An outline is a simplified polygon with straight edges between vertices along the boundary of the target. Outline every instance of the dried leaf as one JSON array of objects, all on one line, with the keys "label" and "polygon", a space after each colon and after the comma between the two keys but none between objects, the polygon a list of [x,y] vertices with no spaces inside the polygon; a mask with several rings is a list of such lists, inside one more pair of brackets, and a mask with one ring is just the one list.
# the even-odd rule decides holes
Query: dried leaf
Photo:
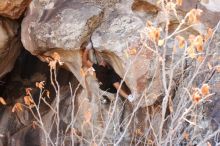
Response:
[{"label": "dried leaf", "polygon": [[208,27],[207,33],[204,38],[205,42],[206,41],[210,38],[211,38],[211,37],[213,34],[213,29],[209,28]]},{"label": "dried leaf", "polygon": [[160,29],[159,28],[151,27],[149,29],[148,35],[150,40],[156,42],[156,44],[159,40],[160,36]]},{"label": "dried leaf", "polygon": [[4,105],[6,105],[6,103],[3,97],[0,97],[0,103]]},{"label": "dried leaf", "polygon": [[177,41],[178,39],[178,44],[179,48],[184,48],[185,44],[185,40],[184,37],[180,36],[176,36]]},{"label": "dried leaf", "polygon": [[203,63],[204,57],[202,56],[198,56],[197,59],[197,61],[201,63],[202,61]]},{"label": "dried leaf", "polygon": [[202,52],[204,49],[202,45],[197,45],[196,48],[198,52]]},{"label": "dried leaf", "polygon": [[194,42],[196,37],[194,35],[190,34],[188,39],[190,43],[193,43]]},{"label": "dried leaf", "polygon": [[193,9],[189,12],[188,13],[188,22],[189,24],[193,24],[198,23],[200,18],[198,17],[200,17],[202,12],[204,12],[200,9]]},{"label": "dried leaf", "polygon": [[184,131],[183,136],[185,140],[189,140],[189,133],[185,132]]},{"label": "dried leaf", "polygon": [[212,66],[209,61],[208,64],[207,63],[209,70],[212,70]]},{"label": "dried leaf", "polygon": [[148,20],[146,24],[147,27],[150,27],[154,24],[152,22]]},{"label": "dried leaf", "polygon": [[33,104],[34,104],[34,103],[33,99],[29,96],[25,96],[24,99],[25,104],[29,106]]},{"label": "dried leaf", "polygon": [[84,113],[85,123],[89,123],[91,119],[92,115],[89,109],[88,111],[87,111]]},{"label": "dried leaf", "polygon": [[187,52],[190,58],[193,58],[191,59],[195,58],[195,51],[193,46],[189,46],[187,49]]},{"label": "dried leaf", "polygon": [[203,96],[210,94],[209,93],[209,88],[208,84],[203,84],[203,86],[201,88],[201,92]]},{"label": "dried leaf", "polygon": [[158,46],[163,46],[164,44],[164,39],[158,41]]},{"label": "dried leaf", "polygon": [[199,93],[198,92],[194,92],[193,96],[192,97],[194,102],[198,103],[200,101],[201,97]]},{"label": "dried leaf", "polygon": [[176,0],[176,5],[177,5],[181,6],[182,4],[182,0]]},{"label": "dried leaf", "polygon": [[131,55],[135,55],[137,53],[137,49],[135,48],[130,48],[132,49],[128,49],[128,54]]},{"label": "dried leaf", "polygon": [[202,52],[204,50],[203,47],[203,37],[200,35],[199,35],[195,38],[195,42],[194,40],[193,44],[196,48],[198,52]]},{"label": "dried leaf", "polygon": [[49,99],[50,97],[50,91],[48,90],[46,90],[46,95]]},{"label": "dried leaf", "polygon": [[23,111],[21,103],[16,103],[12,109],[12,112],[18,111],[17,112]]},{"label": "dried leaf", "polygon": [[33,88],[26,88],[25,91],[26,91],[26,95],[29,95],[30,97],[32,89]]},{"label": "dried leaf", "polygon": [[42,81],[40,82],[36,82],[35,86],[36,84],[36,88],[37,87],[41,89],[43,89],[45,84],[43,83],[46,81]]}]

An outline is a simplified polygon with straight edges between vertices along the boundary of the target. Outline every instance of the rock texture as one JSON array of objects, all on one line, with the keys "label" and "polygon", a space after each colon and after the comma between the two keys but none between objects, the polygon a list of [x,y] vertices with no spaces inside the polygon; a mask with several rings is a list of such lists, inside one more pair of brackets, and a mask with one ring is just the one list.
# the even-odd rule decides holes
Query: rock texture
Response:
[{"label": "rock texture", "polygon": [[1,0],[0,3],[0,15],[11,18],[12,19],[16,19],[20,18],[20,17],[24,12],[27,7],[31,1],[32,0]]},{"label": "rock texture", "polygon": [[[219,121],[219,67],[219,31],[219,20],[218,1],[210,0],[203,0],[199,2],[195,0],[184,1],[181,6],[165,3],[166,7],[172,12],[172,7],[176,6],[178,17],[174,14],[169,16],[168,35],[172,34],[180,23],[180,19],[192,8],[201,8],[203,12],[200,23],[168,38],[168,42],[161,40],[166,34],[160,30],[165,30],[166,12],[156,0],[74,0],[32,0],[21,23],[21,39],[25,49],[38,59],[23,51],[16,63],[14,70],[3,79],[4,86],[0,86],[0,96],[5,97],[8,105],[0,109],[3,116],[0,120],[0,145],[13,145],[20,146],[43,145],[47,142],[59,145],[124,145],[203,145],[207,144],[218,145]],[[97,58],[102,57],[107,61],[124,80],[131,93],[138,97],[135,103],[130,103],[116,95],[106,94],[112,102],[108,105],[100,103],[103,97],[94,74],[84,76],[82,65],[82,51],[80,47],[86,41],[91,41],[94,48],[90,55],[91,60],[97,63]],[[8,72],[13,66],[20,47],[17,35],[18,26],[15,22],[1,17],[0,30],[0,56],[3,60],[0,64],[0,77]],[[18,102],[24,104],[25,88],[32,87],[31,93],[36,103],[41,102],[40,109],[43,126],[34,124],[36,119],[27,107],[21,112],[11,113],[13,105]],[[205,43],[201,40],[205,48],[193,49],[195,54],[186,47],[192,40],[187,39],[189,34],[205,36],[209,26],[212,28],[216,26],[210,40]],[[51,74],[53,70],[45,63],[38,61],[48,62],[53,59],[55,51],[59,56],[63,66],[55,68],[56,74]],[[35,84],[41,81],[45,81],[44,93],[42,98]],[[209,93],[203,96],[202,85],[209,84]],[[178,46],[181,40],[177,35],[185,36],[184,47]],[[156,40],[160,40],[157,44],[150,40],[155,33]],[[26,3],[19,8],[19,14],[24,8],[28,1],[21,1]],[[153,29],[158,27],[157,32],[149,33],[149,28]],[[15,3],[2,3],[6,6],[15,6]],[[45,98],[52,107],[43,104]],[[50,90],[50,98],[45,95]],[[189,27],[188,23],[181,27]],[[59,86],[55,79],[56,75]],[[12,11],[8,8],[6,12]],[[56,103],[59,98],[59,104]]]},{"label": "rock texture", "polygon": [[0,57],[0,78],[7,73],[10,72],[13,67],[17,57],[22,47],[22,46],[18,32],[19,26],[17,22],[1,17],[0,18]]},{"label": "rock texture", "polygon": [[[140,49],[140,54],[144,57],[135,59],[131,55],[131,59],[126,57],[125,52],[133,47],[139,48],[138,43],[139,32],[137,30],[143,29],[145,25],[145,22],[131,11],[123,11],[122,7],[130,8],[132,6],[132,2],[127,2],[127,1],[117,4],[116,7],[104,12],[104,9],[96,3],[70,2],[59,3],[58,1],[52,1],[46,4],[37,1],[33,1],[31,4],[26,16],[22,23],[22,41],[26,49],[28,49],[32,54],[36,55],[49,56],[55,51],[59,53],[61,57],[61,59],[74,74],[83,85],[79,72],[81,64],[79,48],[84,41],[88,41],[90,37],[96,49],[100,51],[102,50],[114,54],[112,55],[105,54],[112,65],[122,78],[125,73],[125,68],[129,68],[129,64],[133,59],[136,66],[131,68],[125,81],[134,94],[141,94],[145,88],[147,83],[147,79],[151,79],[154,74],[154,70],[146,70],[151,66],[159,67],[156,65],[157,60],[151,62],[153,55],[148,54],[151,52],[141,51]],[[157,87],[162,84],[157,79],[150,90],[146,92],[151,91],[152,95],[146,96],[146,105],[150,105],[154,103],[158,96],[162,95],[162,93]],[[147,66],[141,66],[144,61]],[[160,76],[157,72],[156,78],[160,78]],[[76,15],[71,15],[73,13]]]}]

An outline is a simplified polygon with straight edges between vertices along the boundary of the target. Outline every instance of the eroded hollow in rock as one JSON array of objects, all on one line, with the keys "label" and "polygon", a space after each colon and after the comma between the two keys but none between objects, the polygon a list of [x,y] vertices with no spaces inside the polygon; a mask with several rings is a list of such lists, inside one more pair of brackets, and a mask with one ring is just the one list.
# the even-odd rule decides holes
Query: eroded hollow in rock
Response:
[{"label": "eroded hollow in rock", "polygon": [[100,63],[100,60],[103,60],[108,64],[109,68],[113,69],[121,78],[122,80],[122,90],[124,90],[127,94],[131,94],[131,91],[127,85],[125,81],[124,79],[123,81],[124,76],[123,75],[124,73],[122,71],[123,69],[120,58],[113,53],[112,52],[104,51],[98,51],[93,49],[90,53],[90,57],[93,63],[98,64]]},{"label": "eroded hollow in rock", "polygon": [[[53,87],[50,81],[50,69],[47,63],[44,63],[37,58],[38,57],[33,56],[27,51],[23,49],[21,53],[16,62],[14,69],[2,79],[2,82],[0,86],[0,93],[5,99],[7,103],[7,106],[1,107],[0,111],[3,118],[1,118],[0,123],[1,134],[6,136],[2,139],[3,145],[11,145],[15,142],[19,145],[25,146],[36,145],[40,145],[40,140],[41,132],[40,128],[35,129],[31,126],[33,121],[36,120],[30,112],[29,110],[22,106],[24,112],[14,113],[11,111],[13,106],[17,103],[21,103],[24,104],[24,97],[28,95],[26,95],[26,88],[31,88],[31,94],[36,104],[38,104],[40,99],[40,90],[36,86],[36,82],[46,81],[45,82],[44,90],[48,90],[50,93],[50,98],[43,94],[42,96],[46,99],[48,103],[52,105],[55,99],[56,95]],[[57,79],[60,87],[61,97],[60,105],[63,107],[61,111],[63,114],[67,106],[63,106],[68,102],[65,100],[71,100],[71,87],[74,92],[77,88],[76,95],[80,93],[82,89],[80,85],[78,89],[77,87],[79,84],[78,80],[68,71],[61,68],[57,68]],[[47,117],[51,110],[42,100],[40,106],[40,111],[42,116],[45,120],[45,124],[50,123],[49,118]],[[62,118],[60,123],[60,127],[66,127],[67,123],[65,123]],[[77,98],[74,106],[76,113],[78,108],[77,103]],[[32,138],[32,140],[29,139]]]}]

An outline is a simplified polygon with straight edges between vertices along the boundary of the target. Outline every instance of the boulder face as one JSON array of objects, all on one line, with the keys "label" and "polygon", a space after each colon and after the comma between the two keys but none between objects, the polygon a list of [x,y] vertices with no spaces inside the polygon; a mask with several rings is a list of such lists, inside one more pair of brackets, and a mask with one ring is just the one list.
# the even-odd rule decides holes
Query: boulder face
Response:
[{"label": "boulder face", "polygon": [[[129,67],[130,68],[128,75],[124,80],[134,94],[142,94],[143,91],[148,83],[147,80],[150,80],[154,75],[154,71],[159,69],[157,63],[158,60],[152,61],[153,54],[148,51],[143,51],[138,44],[140,34],[138,30],[143,30],[145,26],[145,22],[130,9],[132,6],[132,1],[123,1],[114,5],[116,6],[105,10],[104,8],[106,7],[97,2],[83,3],[85,2],[66,1],[61,3],[56,0],[45,3],[38,1],[33,1],[30,5],[27,14],[22,23],[22,41],[25,48],[35,55],[49,56],[55,51],[59,53],[61,60],[74,74],[78,78],[81,83],[82,80],[80,75],[81,61],[80,52],[79,50],[82,43],[89,40],[90,36],[93,43],[93,47],[99,52],[103,52],[102,55],[108,58],[109,62],[122,78],[125,74],[125,69]],[[147,92],[151,91],[153,95],[146,98],[146,105],[151,105],[162,93],[157,86],[162,84],[158,80],[151,86],[152,88]],[[131,48],[140,50],[141,58],[136,58],[131,55],[130,57],[126,56],[126,52],[132,49]],[[155,66],[155,69],[147,70],[151,66]],[[160,74],[156,73],[156,78],[160,78]],[[123,11],[124,7],[131,10]],[[141,66],[144,61],[147,66]],[[133,62],[134,66],[129,64],[129,62]]]},{"label": "boulder face", "polygon": [[[37,52],[44,52],[49,49],[61,48],[65,50],[74,50],[79,49],[80,45],[85,41],[88,40],[90,35],[100,23],[102,19],[103,13],[102,9],[96,6],[89,3],[88,4],[72,1],[51,1],[46,3],[43,1],[38,1],[34,0],[30,5],[27,15],[24,19],[22,23],[23,27],[22,28],[22,41],[25,47],[32,53]],[[27,33],[30,36],[26,36]]]},{"label": "boulder face", "polygon": [[0,17],[0,78],[7,73],[10,72],[13,67],[17,57],[22,47],[22,46],[18,32],[19,25],[17,22],[10,20],[6,18]]},{"label": "boulder face", "polygon": [[[5,97],[8,105],[0,109],[3,116],[0,119],[0,145],[14,145],[23,146],[52,144],[57,145],[142,145],[199,145],[220,143],[216,140],[219,130],[219,84],[219,54],[220,28],[216,27],[211,39],[196,39],[188,39],[189,34],[205,36],[209,27],[215,27],[219,20],[218,6],[212,6],[219,1],[209,0],[203,0],[199,2],[195,0],[184,1],[181,6],[166,3],[166,7],[172,15],[167,16],[159,2],[155,0],[51,0],[33,0],[29,5],[21,24],[21,40],[26,51],[22,51],[21,55],[17,60],[14,70],[3,79],[4,86],[0,86],[0,96]],[[87,41],[91,41],[95,50],[90,50],[90,58],[95,64],[100,57],[107,61],[123,79],[132,94],[137,97],[136,101],[131,103],[117,95],[107,94],[110,104],[103,104],[103,92],[99,88],[94,74],[84,75],[88,70],[82,67],[82,50],[81,45]],[[21,47],[18,35],[18,23],[4,18],[0,18],[0,77],[4,75],[11,70]],[[181,22],[180,20],[190,9],[198,7],[204,11],[200,23],[194,27],[187,28],[183,31],[174,31]],[[8,8],[6,12],[11,12],[14,6],[18,16],[29,1],[15,1],[8,3],[3,2],[4,9]],[[64,64],[60,67],[50,68],[45,62],[51,63],[55,58]],[[204,45],[189,48],[190,41],[197,40]],[[22,111],[12,113],[16,103],[22,103]],[[27,100],[28,96],[32,97],[37,106],[29,106]],[[165,40],[166,18],[169,18],[168,36]],[[172,9],[175,5],[179,18],[174,14]],[[187,24],[180,27],[181,29],[190,26]],[[22,7],[15,7],[18,2]],[[40,115],[35,109],[39,107]],[[58,54],[54,58],[54,53]]]},{"label": "boulder face", "polygon": [[31,1],[32,0],[1,0],[0,3],[0,15],[11,18],[12,19],[16,19],[20,18],[20,17],[23,13]]}]

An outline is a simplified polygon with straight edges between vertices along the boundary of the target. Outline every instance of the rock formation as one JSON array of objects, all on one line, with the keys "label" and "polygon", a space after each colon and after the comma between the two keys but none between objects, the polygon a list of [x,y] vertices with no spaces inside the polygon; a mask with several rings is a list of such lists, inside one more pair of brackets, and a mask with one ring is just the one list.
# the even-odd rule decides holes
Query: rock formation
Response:
[{"label": "rock formation", "polygon": [[0,1],[0,15],[11,18],[12,19],[18,19],[23,13],[31,1],[32,0],[2,0],[4,1]]},{"label": "rock formation", "polygon": [[0,42],[0,78],[7,73],[10,72],[13,67],[17,57],[22,47],[20,40],[19,31],[19,25],[17,22],[10,20],[6,18],[0,17],[0,35],[1,33]]},{"label": "rock formation", "polygon": [[[0,18],[0,53],[0,78],[11,70],[22,47],[20,43],[20,38],[26,51],[23,50],[12,72],[2,79],[5,87],[0,90],[0,96],[7,97],[8,106],[1,108],[2,116],[0,122],[0,145],[16,145],[20,146],[31,145],[43,145],[47,142],[56,145],[105,145],[109,144],[122,145],[192,145],[210,143],[215,144],[219,142],[217,136],[219,132],[218,125],[220,121],[218,112],[219,106],[219,44],[220,38],[218,34],[220,30],[219,25],[220,17],[218,7],[218,1],[213,0],[197,2],[197,0],[183,1],[182,5],[153,0],[80,0],[31,0],[21,0],[0,2]],[[94,75],[85,76],[82,65],[82,50],[81,45],[87,41],[91,41],[95,50],[89,56],[96,63],[96,57],[103,57],[123,79],[132,94],[137,96],[137,103],[131,104],[118,96],[110,95],[111,105],[103,105],[100,100],[102,96],[96,79]],[[32,88],[31,93],[35,102],[40,104],[41,119],[34,117],[30,110],[24,107],[23,112],[11,113],[14,103],[24,103],[23,97],[29,95],[24,88]],[[185,14],[195,7],[193,16],[197,14],[196,7],[203,11],[198,24],[192,26],[188,23],[181,24]],[[189,49],[190,43],[199,39],[198,35],[204,36],[202,47]],[[51,63],[55,57],[62,65],[51,68],[45,63]],[[8,18],[14,19],[21,18],[21,39],[19,35],[19,22]],[[207,31],[209,27],[214,30],[206,41]],[[45,80],[44,88],[34,84]],[[163,4],[168,11],[173,13],[167,17]],[[183,28],[188,28],[183,31],[177,31],[179,25]],[[190,34],[196,35],[190,40],[186,40]],[[21,17],[27,5],[28,7],[23,19]],[[169,25],[165,24],[169,18]],[[45,95],[50,93],[50,98]],[[44,94],[38,94],[42,90]],[[55,52],[59,55],[54,57]],[[168,35],[167,39],[162,38]],[[195,16],[195,20],[200,16]]]}]

